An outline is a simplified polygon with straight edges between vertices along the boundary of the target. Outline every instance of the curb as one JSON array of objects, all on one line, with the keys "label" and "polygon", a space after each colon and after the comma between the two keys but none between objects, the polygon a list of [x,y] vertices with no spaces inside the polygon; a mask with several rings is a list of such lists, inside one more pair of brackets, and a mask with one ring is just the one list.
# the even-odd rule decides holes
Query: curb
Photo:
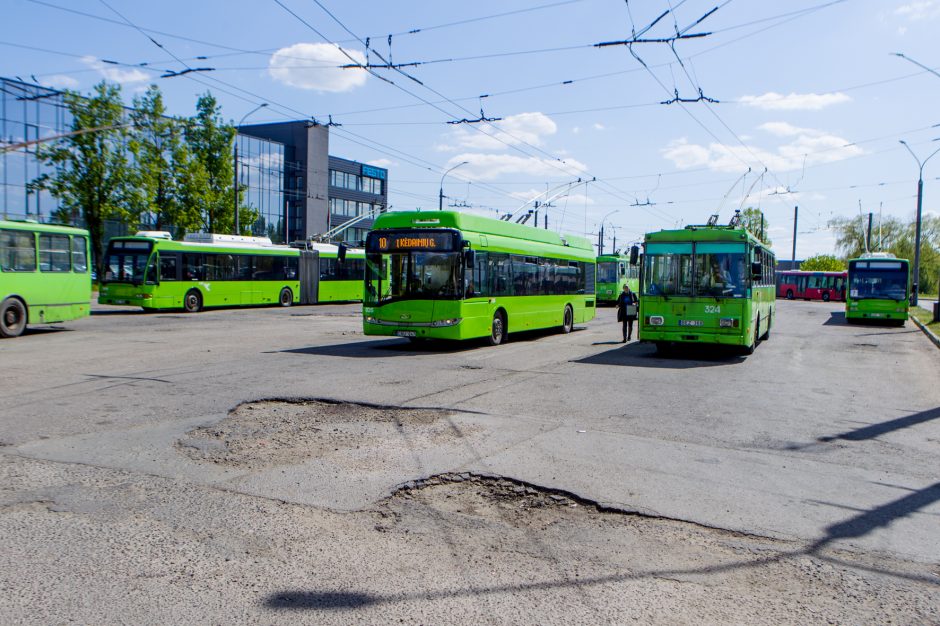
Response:
[{"label": "curb", "polygon": [[936,335],[929,329],[915,316],[911,315],[910,318],[924,333],[935,345],[938,348],[940,348],[940,338]]}]

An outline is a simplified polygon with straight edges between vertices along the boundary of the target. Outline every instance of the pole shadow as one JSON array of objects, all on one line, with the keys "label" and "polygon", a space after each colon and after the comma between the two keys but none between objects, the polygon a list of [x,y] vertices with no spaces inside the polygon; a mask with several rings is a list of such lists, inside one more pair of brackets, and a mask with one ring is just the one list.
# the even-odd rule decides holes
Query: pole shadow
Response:
[{"label": "pole shadow", "polygon": [[940,418],[940,407],[922,411],[903,417],[875,424],[829,436],[817,437],[817,442],[827,443],[837,440],[860,441],[872,439],[887,433],[907,428],[926,422]]}]

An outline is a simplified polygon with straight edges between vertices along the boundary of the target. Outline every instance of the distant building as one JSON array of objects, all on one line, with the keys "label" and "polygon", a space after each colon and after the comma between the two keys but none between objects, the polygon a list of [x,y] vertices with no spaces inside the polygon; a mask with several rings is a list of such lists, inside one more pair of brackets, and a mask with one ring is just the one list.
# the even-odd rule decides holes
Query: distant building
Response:
[{"label": "distant building", "polygon": [[[306,121],[291,121],[282,123],[240,126],[236,140],[238,149],[237,176],[243,204],[259,212],[259,218],[252,226],[253,234],[269,236],[275,242],[293,241],[323,234],[359,216],[367,216],[336,236],[336,240],[355,242],[363,240],[375,217],[388,206],[388,170],[329,155],[329,127]],[[61,92],[19,80],[0,78],[0,146],[64,134],[71,128],[72,119]],[[32,190],[29,183],[50,170],[36,157],[37,145],[0,154],[0,216],[4,219],[31,219],[42,222],[51,221],[60,203],[49,192]],[[125,234],[123,224],[108,224],[108,235]],[[146,230],[153,226],[144,220],[139,226]],[[78,215],[69,221],[80,225]]]},{"label": "distant building", "polygon": [[779,271],[799,270],[803,260],[783,260],[777,259],[776,264],[776,271],[781,272]]},{"label": "distant building", "polygon": [[289,121],[281,123],[244,125],[238,128],[240,138],[257,137],[280,143],[283,147],[284,192],[291,240],[304,239],[317,234],[323,234],[357,217],[366,217],[338,235],[336,240],[355,242],[362,241],[379,213],[386,209],[388,193],[388,170],[329,155],[329,127],[306,121]]}]

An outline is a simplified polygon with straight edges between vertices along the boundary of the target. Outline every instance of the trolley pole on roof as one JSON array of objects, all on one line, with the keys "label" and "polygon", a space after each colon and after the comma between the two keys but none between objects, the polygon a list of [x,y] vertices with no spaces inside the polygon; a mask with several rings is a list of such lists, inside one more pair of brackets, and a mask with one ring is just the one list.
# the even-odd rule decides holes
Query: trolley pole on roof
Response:
[{"label": "trolley pole on roof", "polygon": [[795,270],[795,257],[797,234],[798,212],[798,206],[794,206],[793,233],[793,237],[791,259],[791,270]]}]

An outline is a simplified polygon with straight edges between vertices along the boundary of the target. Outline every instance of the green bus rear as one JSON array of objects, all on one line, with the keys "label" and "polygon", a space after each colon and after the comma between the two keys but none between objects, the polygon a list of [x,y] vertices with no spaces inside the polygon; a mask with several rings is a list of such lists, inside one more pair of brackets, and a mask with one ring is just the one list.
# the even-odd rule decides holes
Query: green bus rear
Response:
[{"label": "green bus rear", "polygon": [[601,255],[596,258],[596,292],[598,305],[610,305],[615,304],[625,284],[629,285],[631,290],[638,293],[639,281],[639,266],[630,264],[630,256],[625,254],[614,254],[610,255]]},{"label": "green bus rear", "polygon": [[769,337],[775,314],[774,254],[744,229],[727,226],[690,226],[680,230],[668,230],[646,234],[641,285],[639,338],[656,344],[661,350],[672,344],[716,344],[742,347],[750,353],[761,338]]},{"label": "green bus rear", "polygon": [[439,212],[392,212],[380,215],[367,239],[363,329],[366,335],[401,336],[416,339],[444,339],[459,340],[488,337],[493,344],[501,343],[509,332],[557,327],[568,333],[574,323],[586,322],[595,316],[595,259],[591,244],[584,238],[563,236],[547,230],[479,216],[443,211]]},{"label": "green bus rear", "polygon": [[850,260],[848,272],[848,288],[846,300],[846,319],[850,323],[860,320],[889,320],[903,325],[909,316],[910,286],[909,260],[896,258],[883,254],[874,254],[869,256]]},{"label": "green bus rear", "polygon": [[138,236],[113,238],[109,243],[105,261],[106,270],[99,293],[100,304],[139,306],[151,310],[182,308],[193,313],[206,307],[310,304],[315,303],[362,300],[363,250],[348,250],[343,261],[339,261],[339,249],[334,245],[310,243],[305,249],[275,245],[262,238],[197,234],[187,241],[172,241],[167,233],[139,233]]},{"label": "green bus rear", "polygon": [[67,321],[88,316],[90,312],[91,288],[89,238],[86,230],[62,226],[0,220],[0,337],[14,337],[22,334],[28,324],[44,324]]}]

